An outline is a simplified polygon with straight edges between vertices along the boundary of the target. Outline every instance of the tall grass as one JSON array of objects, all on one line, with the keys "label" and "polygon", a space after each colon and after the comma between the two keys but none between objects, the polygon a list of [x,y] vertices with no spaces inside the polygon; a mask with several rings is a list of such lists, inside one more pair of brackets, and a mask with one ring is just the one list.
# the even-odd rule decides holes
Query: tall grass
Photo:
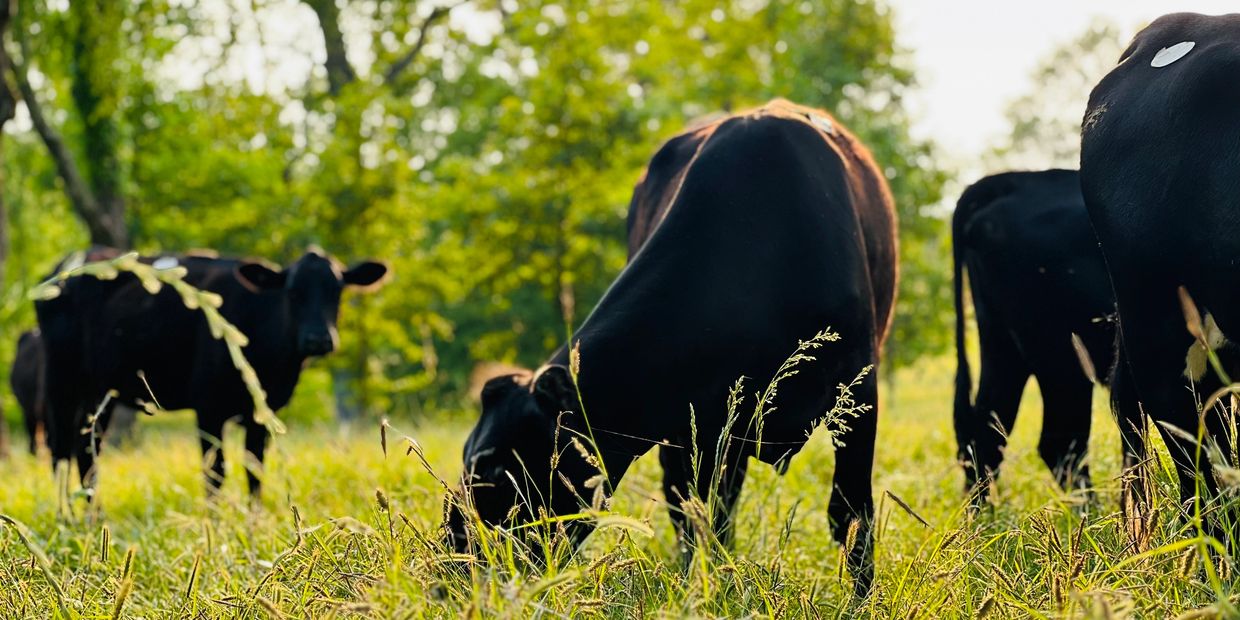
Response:
[{"label": "tall grass", "polygon": [[[1059,491],[1035,451],[1040,404],[1032,388],[1013,436],[994,508],[971,517],[967,510],[950,427],[950,367],[944,359],[898,374],[895,392],[884,392],[876,472],[876,582],[870,599],[854,601],[826,518],[834,449],[825,433],[814,437],[782,478],[766,467],[754,467],[738,505],[732,552],[706,555],[704,567],[685,573],[667,516],[656,459],[645,457],[629,472],[607,511],[620,520],[603,524],[577,554],[550,555],[545,567],[519,561],[520,548],[505,543],[479,558],[456,557],[441,546],[442,484],[428,469],[448,478],[459,472],[461,443],[470,424],[463,421],[424,426],[397,420],[385,455],[376,426],[300,428],[272,444],[266,501],[252,510],[239,475],[230,475],[218,502],[204,502],[192,417],[177,413],[143,421],[140,445],[103,454],[109,474],[101,480],[102,525],[55,520],[53,479],[45,462],[19,455],[0,466],[0,510],[25,526],[0,526],[0,615],[19,618],[154,617],[318,618],[489,617],[631,617],[641,615],[929,618],[954,617],[1173,617],[1190,611],[1204,618],[1223,612],[1234,591],[1231,561],[1215,552],[1221,596],[1203,569],[1202,541],[1194,525],[1178,518],[1178,483],[1164,455],[1152,464],[1152,516],[1135,539],[1118,511],[1119,437],[1099,397],[1089,458],[1100,486],[1096,503]],[[240,440],[224,443],[232,468],[242,468]]]}]

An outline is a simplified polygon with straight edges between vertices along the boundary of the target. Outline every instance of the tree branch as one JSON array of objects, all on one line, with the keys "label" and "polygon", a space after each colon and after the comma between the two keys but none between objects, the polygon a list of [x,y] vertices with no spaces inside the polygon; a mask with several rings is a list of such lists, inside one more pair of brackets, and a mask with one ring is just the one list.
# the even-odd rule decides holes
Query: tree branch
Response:
[{"label": "tree branch", "polygon": [[[8,82],[7,75],[11,62],[4,47],[0,44],[0,166],[4,165],[3,132],[4,126],[15,117],[16,107],[16,97]],[[2,278],[10,253],[10,234],[8,224],[8,208],[0,195],[0,278]],[[0,0],[0,41],[9,28],[14,8],[14,0]],[[0,433],[0,457],[7,453],[7,448],[4,433]]]},{"label": "tree branch", "polygon": [[391,65],[384,75],[384,84],[390,86],[418,57],[426,42],[429,29],[438,21],[447,16],[452,10],[469,0],[465,0],[453,5],[436,7],[419,26],[417,38],[411,48]]},{"label": "tree branch", "polygon": [[[5,46],[0,45],[0,130],[2,130],[5,124],[14,118],[16,112],[17,98],[8,81],[7,75],[12,65],[12,61]],[[8,31],[14,12],[16,0],[0,0],[0,42]]]},{"label": "tree branch", "polygon": [[87,225],[93,243],[110,246],[114,243],[112,230],[107,224],[107,219],[81,173],[73,155],[60,134],[48,122],[38,101],[35,92],[28,79],[26,66],[30,57],[27,29],[20,23],[11,30],[20,50],[20,60],[5,50],[5,55],[10,60],[12,72],[19,91],[31,118],[32,124],[47,148],[56,165],[58,173],[65,185],[65,191],[73,208]]}]

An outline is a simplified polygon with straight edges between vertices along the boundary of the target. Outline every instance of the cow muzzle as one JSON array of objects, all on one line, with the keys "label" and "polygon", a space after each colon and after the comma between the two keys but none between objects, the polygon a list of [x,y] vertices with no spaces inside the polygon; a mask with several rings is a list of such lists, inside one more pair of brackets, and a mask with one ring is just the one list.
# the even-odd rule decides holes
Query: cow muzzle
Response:
[{"label": "cow muzzle", "polygon": [[298,347],[303,355],[310,357],[324,356],[333,352],[335,348],[335,340],[329,332],[321,333],[304,333],[299,336],[298,343]]}]

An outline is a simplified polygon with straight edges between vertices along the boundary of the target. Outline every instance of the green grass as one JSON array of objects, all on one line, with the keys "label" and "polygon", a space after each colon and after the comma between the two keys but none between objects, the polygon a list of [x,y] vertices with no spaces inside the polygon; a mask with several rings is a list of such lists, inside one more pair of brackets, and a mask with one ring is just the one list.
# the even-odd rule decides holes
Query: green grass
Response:
[{"label": "green grass", "polygon": [[[1032,382],[1009,448],[995,510],[967,518],[950,425],[951,366],[940,360],[898,374],[895,391],[883,394],[876,475],[878,573],[872,597],[854,601],[825,517],[834,462],[828,439],[817,435],[783,478],[761,464],[753,466],[740,503],[735,550],[682,568],[663,503],[657,462],[648,454],[622,482],[613,510],[623,516],[592,536],[579,554],[539,572],[524,568],[500,547],[484,562],[469,564],[438,547],[443,488],[393,431],[384,456],[377,425],[293,427],[273,444],[264,502],[252,508],[244,498],[240,432],[231,428],[226,445],[230,477],[219,502],[204,501],[192,417],[181,413],[142,421],[140,445],[102,455],[100,515],[57,520],[55,484],[47,462],[19,455],[0,465],[0,511],[28,527],[31,551],[13,526],[0,526],[0,614],[4,618],[218,617],[531,617],[736,616],[917,617],[1165,617],[1224,603],[1231,590],[1225,565],[1220,597],[1209,581],[1189,528],[1174,519],[1167,498],[1179,494],[1164,467],[1156,471],[1159,510],[1148,542],[1132,544],[1117,512],[1118,435],[1098,395],[1090,451],[1099,500],[1089,508],[1059,491],[1035,452],[1041,407]],[[461,444],[472,420],[394,424],[420,444],[431,467],[446,480],[459,474]],[[895,494],[930,525],[924,526],[885,493]],[[47,554],[46,572],[35,554]]]}]

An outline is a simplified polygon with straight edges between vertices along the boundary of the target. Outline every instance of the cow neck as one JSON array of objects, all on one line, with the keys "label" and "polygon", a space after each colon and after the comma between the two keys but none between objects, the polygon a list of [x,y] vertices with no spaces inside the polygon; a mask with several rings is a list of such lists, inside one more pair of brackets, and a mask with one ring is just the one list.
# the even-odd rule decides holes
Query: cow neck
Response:
[{"label": "cow neck", "polygon": [[245,333],[250,343],[244,350],[247,358],[259,373],[265,389],[273,382],[270,373],[282,375],[277,381],[283,383],[283,379],[291,377],[295,383],[308,359],[297,351],[296,334],[296,325],[293,320],[291,303],[283,290],[250,292],[255,312],[244,327],[249,328]]},{"label": "cow neck", "polygon": [[[591,439],[597,448],[595,452],[601,459],[613,491],[632,463],[656,444],[657,440],[640,438],[622,424],[616,424],[622,420],[617,414],[631,407],[628,403],[615,402],[591,404],[586,402],[584,416],[566,416],[562,425],[574,435]],[[567,347],[562,347],[547,364],[569,367],[569,355]],[[581,403],[568,403],[565,407],[581,414]],[[588,400],[584,387],[580,389],[583,402]]]}]

